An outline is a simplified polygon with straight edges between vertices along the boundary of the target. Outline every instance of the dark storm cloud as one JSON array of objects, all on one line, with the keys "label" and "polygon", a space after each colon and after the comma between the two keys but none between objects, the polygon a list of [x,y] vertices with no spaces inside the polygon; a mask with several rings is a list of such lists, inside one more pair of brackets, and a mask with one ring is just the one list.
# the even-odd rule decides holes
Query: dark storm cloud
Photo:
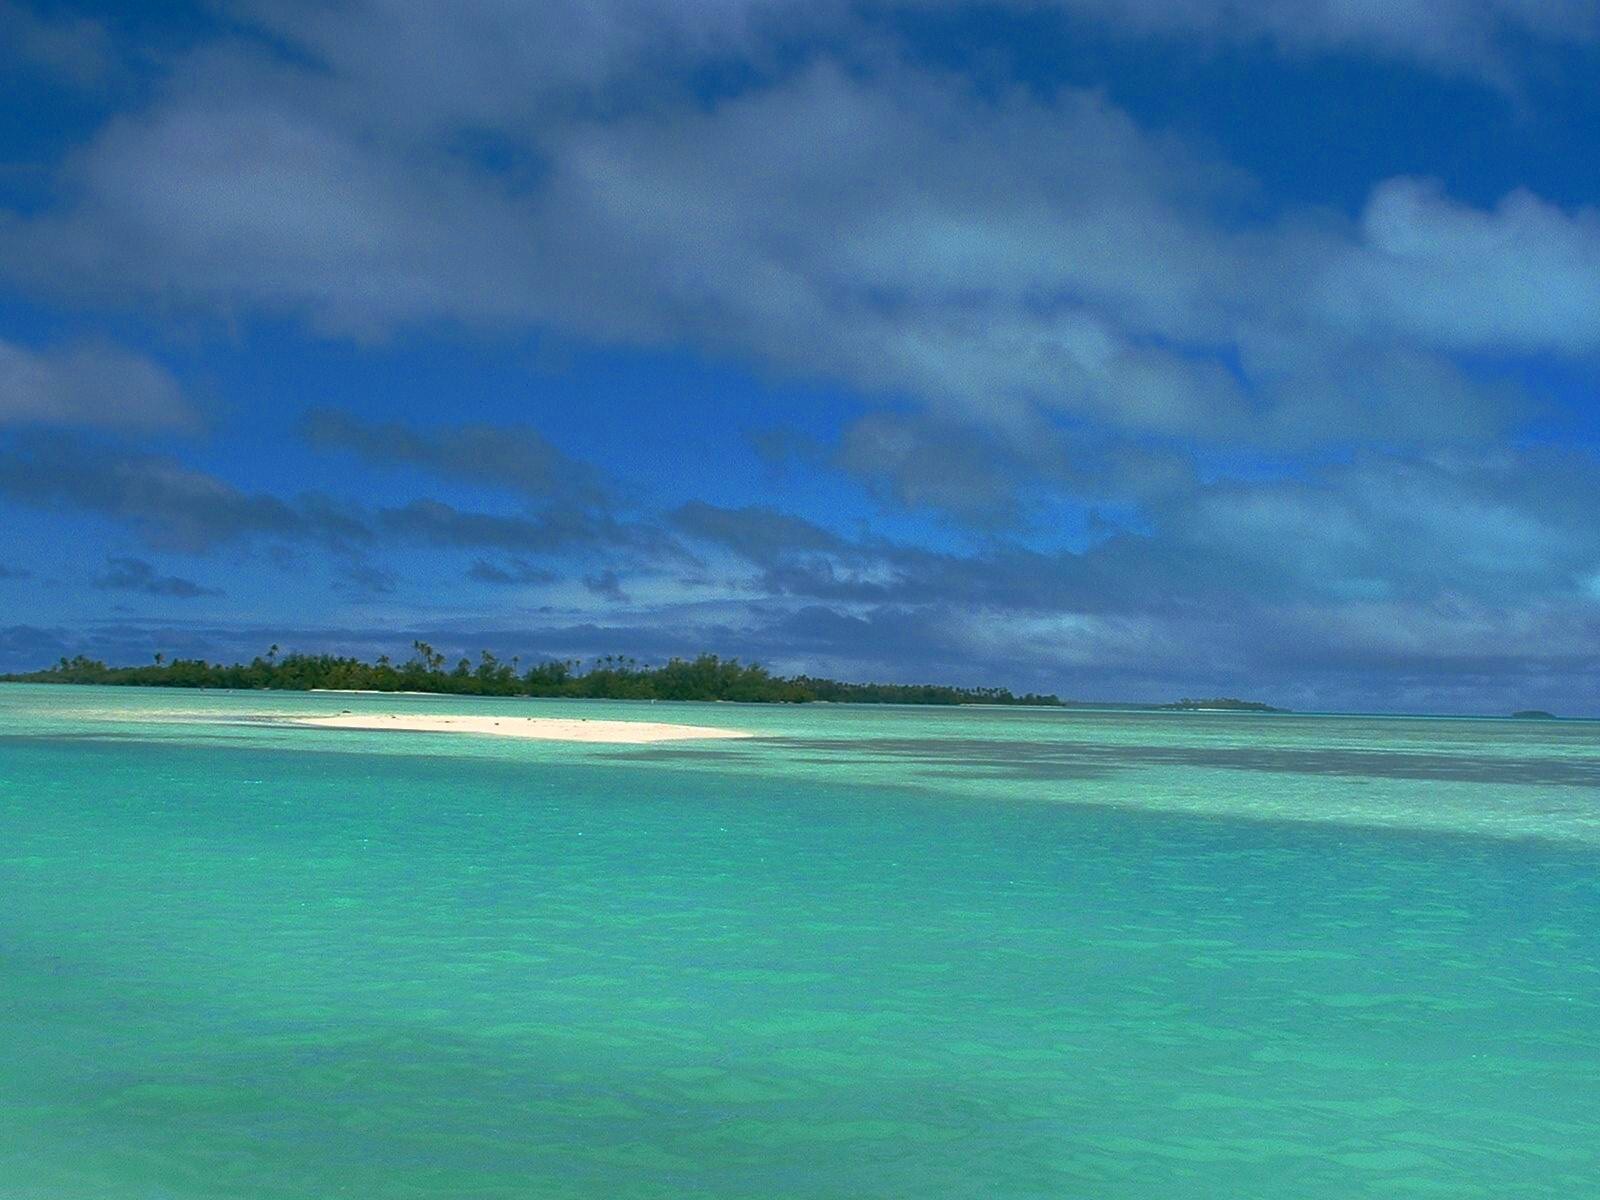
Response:
[{"label": "dark storm cloud", "polygon": [[1285,479],[1194,486],[1150,506],[1146,532],[1116,532],[1076,552],[1043,552],[1002,543],[961,555],[875,539],[851,540],[771,510],[685,506],[672,516],[677,529],[722,547],[753,566],[773,592],[875,603],[948,601],[1024,611],[1149,612],[1186,604],[1258,602],[1421,602],[1444,594],[1490,603],[1519,603],[1537,596],[1564,596],[1577,603],[1600,595],[1600,532],[1590,515],[1600,503],[1600,463],[1587,454],[1549,450],[1411,458],[1377,455]]},{"label": "dark storm cloud", "polygon": [[681,506],[669,516],[675,527],[692,537],[723,546],[754,563],[772,562],[777,556],[796,551],[839,551],[849,546],[845,539],[809,521],[768,508],[755,506],[731,509],[696,501]]},{"label": "dark storm cloud", "polygon": [[868,482],[880,495],[903,507],[933,507],[978,525],[1013,524],[1019,516],[1019,482],[1058,464],[1024,463],[1009,448],[978,431],[947,426],[888,413],[868,415],[847,427],[833,460],[839,468]]},{"label": "dark storm cloud", "polygon": [[[1102,696],[1112,683],[1150,695],[1226,681],[1317,679],[1355,696],[1359,677],[1371,691],[1461,705],[1497,671],[1571,707],[1562,684],[1590,669],[1600,598],[1600,465],[1586,455],[1545,450],[1429,457],[1374,456],[1290,478],[1200,485],[1149,508],[1144,530],[1111,532],[1077,551],[1042,551],[994,540],[960,552],[835,532],[780,510],[689,503],[656,524],[625,525],[587,512],[511,515],[466,511],[428,499],[372,513],[243,492],[171,461],[33,437],[0,458],[0,491],[52,508],[71,504],[125,520],[157,541],[197,551],[251,536],[337,548],[338,586],[354,597],[386,594],[395,576],[350,550],[408,546],[506,551],[505,560],[479,559],[468,574],[488,583],[548,583],[557,575],[526,555],[604,553],[603,566],[571,574],[612,605],[636,593],[616,554],[651,563],[663,544],[681,560],[680,538],[707,563],[706,578],[633,610],[630,640],[600,650],[755,653],[806,670],[809,656],[835,673],[993,680],[1048,690],[1072,680]],[[125,564],[119,582],[183,596],[182,583]],[[670,625],[672,636],[647,637],[643,628]]]},{"label": "dark storm cloud", "polygon": [[374,523],[384,534],[440,547],[493,549],[534,554],[596,549],[629,550],[651,555],[676,553],[672,540],[651,526],[620,521],[609,516],[579,509],[558,506],[528,515],[503,515],[462,510],[439,501],[424,498],[396,508],[378,509]]},{"label": "dark storm cloud", "polygon": [[292,498],[243,491],[221,479],[165,457],[113,449],[66,437],[20,434],[0,444],[0,495],[40,508],[85,510],[129,524],[152,545],[188,552],[205,552],[227,543],[258,538],[323,545],[347,554],[361,547],[410,542],[445,548],[485,548],[527,553],[618,551],[650,557],[682,556],[681,548],[661,529],[590,510],[555,505],[531,515],[507,515],[465,510],[432,499],[419,499],[399,507],[370,511],[311,492]]},{"label": "dark storm cloud", "polygon": [[57,659],[81,654],[114,665],[145,665],[158,653],[167,658],[199,658],[222,661],[247,660],[266,651],[269,645],[283,640],[281,633],[245,626],[229,627],[170,619],[142,620],[129,618],[87,623],[72,628],[25,626],[0,627],[0,670],[13,671],[35,670],[48,666]]},{"label": "dark storm cloud", "polygon": [[[418,468],[447,478],[506,491],[524,497],[532,506],[520,514],[477,513],[432,499],[419,499],[401,506],[379,509],[371,515],[372,527],[385,536],[437,546],[541,554],[605,549],[650,555],[676,553],[670,539],[656,528],[621,517],[597,470],[561,452],[539,433],[526,426],[453,425],[421,428],[395,423],[369,423],[345,413],[323,409],[311,413],[304,426],[308,441],[318,449],[350,451],[379,466]],[[512,582],[519,573],[480,560],[468,574],[484,582]]]},{"label": "dark storm cloud", "polygon": [[629,598],[624,590],[619,576],[615,571],[607,570],[597,574],[585,576],[582,581],[584,588],[590,593],[608,601],[625,604]]},{"label": "dark storm cloud", "polygon": [[[802,656],[808,661],[871,663],[879,672],[892,671],[903,676],[920,671],[925,677],[971,676],[974,665],[961,653],[953,653],[947,614],[920,609],[890,606],[874,607],[858,613],[840,611],[823,605],[809,605],[770,618],[752,634],[753,643],[765,647],[767,655]],[[1009,678],[1015,673],[1011,663],[991,665]]]},{"label": "dark storm cloud", "polygon": [[391,571],[362,560],[358,559],[341,563],[336,566],[335,591],[356,599],[365,599],[393,594],[399,581],[397,575]]},{"label": "dark storm cloud", "polygon": [[1188,455],[1175,445],[1147,445],[1098,436],[1083,428],[1067,431],[1038,420],[1014,438],[999,438],[979,427],[950,423],[922,413],[870,413],[847,424],[834,444],[779,429],[758,430],[747,437],[756,454],[776,468],[836,472],[861,483],[886,507],[935,512],[959,526],[992,532],[1035,525],[1052,502],[1068,496],[1088,503],[1143,504],[1192,489],[1197,479]]},{"label": "dark storm cloud", "polygon": [[350,451],[379,466],[413,466],[449,478],[502,489],[537,499],[557,498],[568,505],[597,504],[605,499],[597,471],[568,457],[531,428],[472,425],[419,429],[397,423],[368,423],[342,412],[322,408],[308,415],[305,428],[307,439],[318,448]]},{"label": "dark storm cloud", "polygon": [[853,540],[830,532],[804,520],[759,507],[727,509],[696,502],[672,513],[673,526],[694,539],[723,548],[756,569],[750,590],[776,595],[868,604],[924,604],[949,603],[1028,611],[1099,604],[1097,577],[1116,571],[1124,586],[1118,605],[1137,605],[1144,599],[1125,590],[1137,572],[1109,565],[1127,557],[1122,546],[1143,544],[1130,538],[1088,554],[1042,553],[1010,545],[964,555],[872,538]]},{"label": "dark storm cloud", "polygon": [[364,540],[368,535],[366,527],[325,498],[309,495],[292,502],[262,493],[247,493],[219,479],[166,457],[105,449],[87,442],[59,437],[18,436],[0,444],[0,495],[40,508],[84,510],[129,523],[153,544],[188,551],[203,551],[225,542],[249,537],[314,538],[333,543]]},{"label": "dark storm cloud", "polygon": [[186,578],[159,574],[152,564],[145,560],[129,557],[116,557],[108,560],[107,570],[95,579],[95,586],[104,589],[136,592],[152,596],[186,599],[225,595],[220,589],[206,587]]},{"label": "dark storm cloud", "polygon": [[1245,692],[1270,687],[1285,703],[1473,710],[1538,694],[1557,707],[1585,710],[1580,680],[1593,677],[1600,615],[1600,532],[1588,515],[1600,504],[1600,465],[1583,454],[1528,452],[1415,460],[1378,456],[1292,479],[1203,486],[1154,509],[1150,531],[1116,533],[1073,554],[997,546],[962,555],[885,542],[832,537],[759,511],[696,512],[688,525],[707,532],[749,566],[752,605],[767,612],[772,639],[742,638],[766,655],[811,655],[845,669],[852,662],[905,673],[915,666],[975,682],[979,664],[1013,685],[1104,696],[1161,696],[1205,686]]},{"label": "dark storm cloud", "polygon": [[560,577],[557,573],[523,559],[513,559],[502,562],[492,562],[486,559],[476,559],[467,571],[468,578],[483,583],[498,585],[518,585],[545,584],[557,581]]},{"label": "dark storm cloud", "polygon": [[83,652],[88,639],[82,631],[26,625],[0,626],[0,670],[15,671],[38,669],[61,657]]}]

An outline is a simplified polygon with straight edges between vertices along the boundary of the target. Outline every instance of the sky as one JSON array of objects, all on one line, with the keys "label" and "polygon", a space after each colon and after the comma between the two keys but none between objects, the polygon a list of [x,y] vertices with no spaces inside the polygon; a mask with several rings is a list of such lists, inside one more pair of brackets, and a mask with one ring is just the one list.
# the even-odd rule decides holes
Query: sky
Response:
[{"label": "sky", "polygon": [[716,653],[836,678],[1002,685],[1095,700],[1236,694],[1310,710],[1600,713],[1600,25],[1593,0],[310,0],[119,4],[0,0],[0,592],[0,669],[30,669],[76,653],[130,664],[160,653],[228,660],[284,649],[404,657],[417,637],[455,654],[561,658]]}]

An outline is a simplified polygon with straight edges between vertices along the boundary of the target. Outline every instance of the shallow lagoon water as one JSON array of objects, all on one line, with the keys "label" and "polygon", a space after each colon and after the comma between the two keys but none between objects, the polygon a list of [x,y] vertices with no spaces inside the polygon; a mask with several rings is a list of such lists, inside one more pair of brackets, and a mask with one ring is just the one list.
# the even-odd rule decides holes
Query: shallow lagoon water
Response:
[{"label": "shallow lagoon water", "polygon": [[[25,1200],[610,1197],[1600,1197],[1600,727],[1593,723],[1077,712],[610,704],[0,686],[0,1195]],[[630,748],[282,728],[260,717],[361,707],[686,721],[751,729],[753,741]]]}]

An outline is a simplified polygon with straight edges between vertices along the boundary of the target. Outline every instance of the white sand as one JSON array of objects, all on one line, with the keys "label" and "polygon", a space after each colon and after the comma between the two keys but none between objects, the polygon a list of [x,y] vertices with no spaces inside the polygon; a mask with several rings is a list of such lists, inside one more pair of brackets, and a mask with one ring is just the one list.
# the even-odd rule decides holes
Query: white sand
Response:
[{"label": "white sand", "polygon": [[470,733],[528,739],[623,744],[636,744],[699,739],[734,739],[754,736],[746,731],[723,728],[667,723],[569,718],[461,716],[451,715],[406,715],[386,713],[345,713],[336,715],[287,718],[288,723],[325,728],[437,733]]}]

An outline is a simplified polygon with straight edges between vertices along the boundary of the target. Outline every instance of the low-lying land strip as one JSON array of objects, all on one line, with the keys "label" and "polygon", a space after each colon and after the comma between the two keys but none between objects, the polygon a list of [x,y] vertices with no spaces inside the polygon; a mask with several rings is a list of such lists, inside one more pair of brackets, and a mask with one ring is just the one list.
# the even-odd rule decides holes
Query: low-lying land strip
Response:
[{"label": "low-lying land strip", "polygon": [[807,675],[779,676],[762,666],[706,654],[653,666],[611,654],[586,663],[576,660],[545,660],[526,667],[516,657],[507,662],[484,650],[475,664],[463,656],[448,670],[446,656],[417,640],[412,657],[397,664],[384,655],[375,663],[325,654],[279,654],[277,646],[248,663],[223,664],[197,659],[168,660],[158,653],[153,664],[115,667],[80,655],[39,671],[0,676],[0,682],[18,682],[249,690],[334,691],[586,699],[803,703],[813,702],[1118,708],[1137,711],[1216,710],[1269,713],[1282,711],[1261,703],[1230,698],[1186,699],[1167,704],[1067,701],[1054,694],[1016,693],[1001,687],[846,682]]}]

